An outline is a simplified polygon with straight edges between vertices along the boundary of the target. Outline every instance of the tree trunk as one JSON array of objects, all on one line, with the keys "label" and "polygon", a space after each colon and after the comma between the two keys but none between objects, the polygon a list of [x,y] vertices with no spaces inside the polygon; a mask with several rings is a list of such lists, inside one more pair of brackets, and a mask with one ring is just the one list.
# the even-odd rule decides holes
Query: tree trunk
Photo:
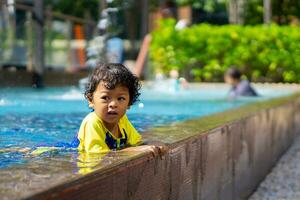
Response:
[{"label": "tree trunk", "polygon": [[228,11],[229,9],[229,22],[232,24],[244,24],[244,14],[245,0],[229,0]]},{"label": "tree trunk", "polygon": [[271,0],[264,0],[264,24],[269,24],[271,23],[272,11]]}]

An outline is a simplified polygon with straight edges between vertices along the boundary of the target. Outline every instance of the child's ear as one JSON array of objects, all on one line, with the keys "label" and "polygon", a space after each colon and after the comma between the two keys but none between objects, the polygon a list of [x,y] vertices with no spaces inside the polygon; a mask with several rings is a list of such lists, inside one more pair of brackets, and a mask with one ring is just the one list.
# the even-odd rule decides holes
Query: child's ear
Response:
[{"label": "child's ear", "polygon": [[89,108],[94,108],[94,104],[92,99],[93,98],[89,96],[87,99],[88,99],[88,104]]},{"label": "child's ear", "polygon": [[94,103],[90,101],[88,101],[88,104],[89,108],[94,108]]}]

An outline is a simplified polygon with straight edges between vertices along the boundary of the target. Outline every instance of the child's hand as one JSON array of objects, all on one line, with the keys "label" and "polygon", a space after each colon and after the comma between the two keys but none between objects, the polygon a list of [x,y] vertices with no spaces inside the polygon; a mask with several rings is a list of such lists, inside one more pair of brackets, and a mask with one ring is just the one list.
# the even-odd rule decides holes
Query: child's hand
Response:
[{"label": "child's hand", "polygon": [[156,147],[152,145],[140,145],[142,146],[138,146],[128,147],[127,148],[120,150],[123,152],[136,152],[145,151],[149,151],[153,153],[155,153]]},{"label": "child's hand", "polygon": [[145,144],[151,146],[155,146],[155,147],[159,152],[160,155],[163,155],[167,152],[168,148],[164,143],[157,141],[148,141],[143,144]]},{"label": "child's hand", "polygon": [[154,157],[159,156],[162,160],[164,157],[165,152],[166,154],[167,148],[163,143],[157,142],[150,142],[146,145],[137,146],[133,147],[129,147],[122,150],[120,151],[127,152],[133,151],[136,152],[142,151],[140,152],[146,151],[150,151]]}]

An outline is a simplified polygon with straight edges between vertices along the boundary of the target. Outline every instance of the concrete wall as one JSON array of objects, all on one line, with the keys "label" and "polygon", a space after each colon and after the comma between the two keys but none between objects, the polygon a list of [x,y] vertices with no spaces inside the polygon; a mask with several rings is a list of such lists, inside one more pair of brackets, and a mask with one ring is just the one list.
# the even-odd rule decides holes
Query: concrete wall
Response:
[{"label": "concrete wall", "polygon": [[112,200],[139,199],[170,199],[175,200],[179,199],[194,200],[206,199],[210,200],[217,199],[246,199],[255,189],[271,169],[282,154],[286,151],[300,131],[300,99],[298,97],[274,108],[266,108],[238,119],[206,132],[199,132],[190,137],[167,145],[169,149],[162,157],[158,156],[144,155],[104,171],[96,171],[75,181],[60,185],[45,192],[34,195],[30,199],[108,199]]}]

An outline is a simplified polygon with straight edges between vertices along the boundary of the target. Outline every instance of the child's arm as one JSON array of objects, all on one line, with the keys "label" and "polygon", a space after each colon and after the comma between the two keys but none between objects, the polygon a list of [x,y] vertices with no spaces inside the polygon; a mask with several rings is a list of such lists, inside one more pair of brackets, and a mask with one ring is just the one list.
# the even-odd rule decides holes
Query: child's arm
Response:
[{"label": "child's arm", "polygon": [[147,151],[151,152],[154,157],[159,156],[160,156],[161,159],[163,159],[164,154],[167,152],[168,148],[164,143],[153,141],[147,141],[149,142],[140,143],[143,145],[138,146],[134,146],[128,147],[124,149],[120,150],[123,152],[143,152]]}]

